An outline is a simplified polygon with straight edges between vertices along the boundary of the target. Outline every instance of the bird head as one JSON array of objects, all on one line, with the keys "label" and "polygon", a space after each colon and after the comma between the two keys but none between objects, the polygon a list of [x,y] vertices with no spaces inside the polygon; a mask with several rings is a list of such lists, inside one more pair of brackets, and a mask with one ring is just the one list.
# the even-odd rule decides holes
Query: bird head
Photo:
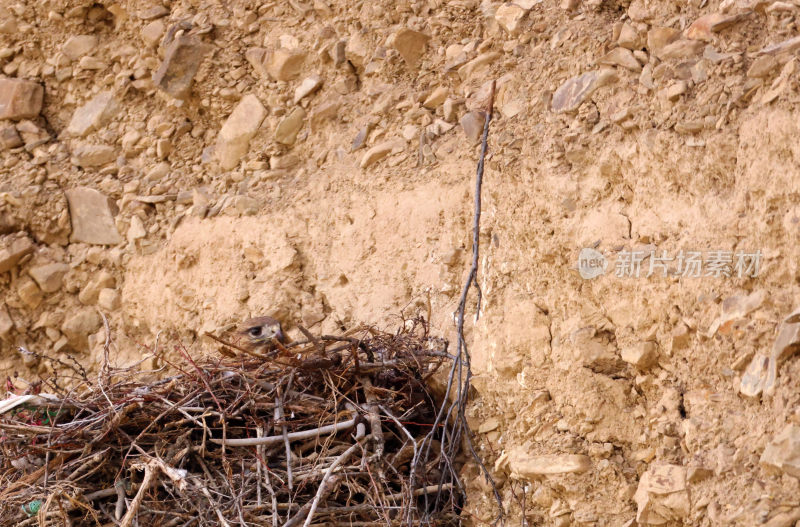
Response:
[{"label": "bird head", "polygon": [[275,340],[282,343],[285,343],[285,336],[283,332],[279,321],[271,317],[265,316],[250,319],[242,323],[239,328],[238,333],[253,347],[259,347],[271,344]]}]

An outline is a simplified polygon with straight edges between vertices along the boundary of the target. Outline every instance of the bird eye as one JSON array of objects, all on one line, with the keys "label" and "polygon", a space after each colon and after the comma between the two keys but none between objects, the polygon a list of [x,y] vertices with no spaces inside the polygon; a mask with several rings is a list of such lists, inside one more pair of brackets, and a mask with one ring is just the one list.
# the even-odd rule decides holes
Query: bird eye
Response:
[{"label": "bird eye", "polygon": [[261,327],[253,327],[248,330],[249,335],[252,337],[260,337],[262,331]]}]

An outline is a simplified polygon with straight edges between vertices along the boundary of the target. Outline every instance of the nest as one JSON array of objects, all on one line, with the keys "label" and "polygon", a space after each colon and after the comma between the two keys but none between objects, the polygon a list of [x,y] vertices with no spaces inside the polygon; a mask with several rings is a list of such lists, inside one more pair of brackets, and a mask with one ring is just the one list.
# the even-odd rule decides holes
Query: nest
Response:
[{"label": "nest", "polygon": [[415,320],[394,335],[365,329],[340,336],[306,335],[306,339],[265,354],[250,353],[231,344],[222,355],[195,360],[181,344],[174,347],[180,360],[169,363],[173,375],[156,381],[157,375],[134,368],[114,369],[105,364],[97,379],[90,379],[80,366],[60,363],[71,368],[77,381],[68,389],[52,378],[26,393],[0,402],[0,515],[5,525],[116,525],[120,526],[261,525],[445,525],[457,523],[463,497],[455,460],[461,450],[459,433],[448,433],[448,416],[464,412],[435,397],[427,380],[446,363],[454,363],[445,341],[430,337],[423,320]]}]

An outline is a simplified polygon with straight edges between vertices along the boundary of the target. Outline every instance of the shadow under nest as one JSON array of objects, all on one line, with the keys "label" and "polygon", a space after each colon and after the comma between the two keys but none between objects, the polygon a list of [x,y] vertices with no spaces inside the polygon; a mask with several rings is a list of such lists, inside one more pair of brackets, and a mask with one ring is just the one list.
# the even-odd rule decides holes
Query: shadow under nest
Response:
[{"label": "shadow under nest", "polygon": [[[182,345],[174,346],[182,360],[171,363],[172,376],[154,381],[154,372],[109,368],[107,359],[97,379],[91,379],[77,364],[69,365],[78,381],[68,390],[55,378],[0,402],[0,516],[2,525],[144,526],[241,525],[307,526],[314,525],[458,525],[465,492],[458,473],[464,462],[462,426],[465,397],[452,367],[460,362],[447,351],[447,341],[429,336],[425,320],[415,319],[393,334],[363,328],[341,336],[311,336],[261,356],[251,352],[224,350],[224,356],[194,360]],[[436,394],[428,380],[450,368],[450,382]]]}]

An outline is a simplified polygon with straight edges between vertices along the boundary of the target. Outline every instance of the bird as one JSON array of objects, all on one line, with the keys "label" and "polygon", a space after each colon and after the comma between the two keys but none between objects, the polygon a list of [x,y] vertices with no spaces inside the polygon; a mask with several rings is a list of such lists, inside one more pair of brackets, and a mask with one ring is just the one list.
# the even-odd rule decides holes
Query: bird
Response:
[{"label": "bird", "polygon": [[287,343],[286,335],[283,332],[280,322],[274,318],[269,316],[261,316],[248,319],[240,324],[238,328],[237,334],[245,339],[246,346],[252,350],[261,349],[266,349],[268,352],[276,347],[276,342],[283,344]]}]

